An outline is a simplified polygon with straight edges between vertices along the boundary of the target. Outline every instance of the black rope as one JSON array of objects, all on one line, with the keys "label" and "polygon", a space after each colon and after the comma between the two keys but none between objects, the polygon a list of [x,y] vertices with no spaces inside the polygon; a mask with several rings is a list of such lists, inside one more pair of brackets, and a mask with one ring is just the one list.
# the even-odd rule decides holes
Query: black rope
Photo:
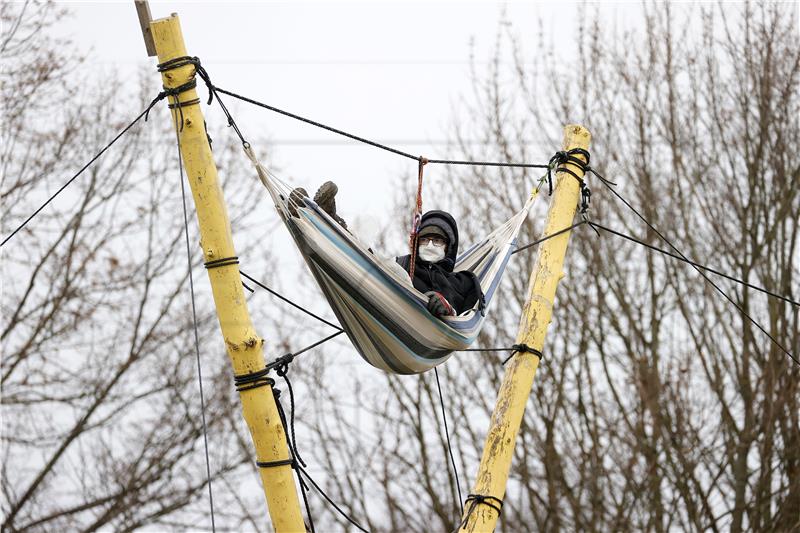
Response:
[{"label": "black rope", "polygon": [[493,496],[488,495],[474,494],[468,494],[466,502],[473,501],[475,505],[482,504],[486,505],[497,511],[498,515],[501,513],[503,502],[502,500]]},{"label": "black rope", "polygon": [[341,328],[340,330],[302,349],[290,355],[294,357],[298,356],[340,335],[345,332]]},{"label": "black rope", "polygon": [[547,164],[514,163],[512,162],[493,162],[481,161],[461,160],[429,159],[428,163],[433,164],[456,165],[481,166],[503,167],[520,168],[548,168]]},{"label": "black rope", "polygon": [[196,98],[191,100],[181,102],[180,101],[173,103],[168,103],[168,109],[173,109],[191,106],[191,105],[195,105],[200,103],[200,98]]},{"label": "black rope", "polygon": [[141,113],[130,123],[126,126],[104,147],[83,166],[79,171],[68,180],[38,208],[23,222],[6,237],[5,237],[0,245],[2,247],[46,207],[52,201],[60,194],[91,165],[98,159],[120,138],[126,133],[141,119],[146,117],[149,112],[155,105],[158,102],[166,96],[164,93],[159,93]]},{"label": "black rope", "polygon": [[204,263],[204,267],[209,270],[212,269],[226,266],[239,264],[238,257],[234,256],[233,257],[223,258],[206,262]]},{"label": "black rope", "polygon": [[438,369],[434,366],[434,372],[439,398],[445,433],[448,452],[453,469],[455,480],[455,484],[457,491],[457,501],[460,508],[460,512],[459,516],[463,515],[462,495],[461,494],[460,484],[457,467],[451,445],[446,413],[440,381],[438,373]]},{"label": "black rope", "polygon": [[[288,375],[288,365],[293,358],[291,358],[277,368],[276,373],[283,378],[286,384],[290,399],[290,418],[288,424],[284,409],[280,399],[281,391],[273,386],[272,390],[275,402],[284,431],[287,436],[287,443],[291,457],[288,464],[296,471],[307,465],[300,455],[296,444],[295,423],[295,404],[293,390]],[[298,473],[298,480],[301,487],[301,493],[309,522],[311,532],[315,533],[315,528],[310,508],[310,504],[307,497],[307,493],[310,489]],[[267,370],[271,369],[268,365]]]},{"label": "black rope", "polygon": [[[210,76],[204,67],[203,67],[199,58],[191,56],[181,56],[165,62],[158,65],[159,72],[163,72],[188,65],[193,65],[195,69],[190,75],[193,79],[178,88],[172,89],[164,88],[170,96],[174,96],[177,103],[177,94],[196,87],[195,75],[200,77],[204,82],[209,94],[207,104],[211,104],[215,96],[219,105],[227,119],[228,126],[232,127],[244,146],[249,146],[249,143],[245,140],[241,131],[224,103],[216,92],[216,88],[210,80]],[[177,107],[183,107],[179,103]],[[210,146],[211,140],[208,136]],[[191,105],[187,103],[183,105]]]},{"label": "black rope", "polygon": [[296,303],[290,300],[244,272],[240,270],[240,274],[250,281],[286,303],[321,322],[334,328],[341,331],[341,327],[317,315]]},{"label": "black rope", "polygon": [[201,408],[201,415],[207,476],[211,523],[212,532],[215,532],[215,515],[210,464],[205,407],[204,391],[202,377],[202,368],[200,354],[199,341],[194,286],[193,281],[191,247],[190,246],[188,214],[184,181],[184,174],[181,154],[180,137],[176,130],[176,142],[178,153],[178,159],[182,201],[185,240],[187,256],[193,327],[197,369]]},{"label": "black rope", "polygon": [[473,494],[468,494],[466,501],[467,503],[471,502],[470,508],[466,515],[453,532],[454,533],[466,525],[478,505],[483,504],[488,506],[493,509],[498,513],[498,518],[501,513],[503,502],[501,499],[489,495]]},{"label": "black rope", "polygon": [[269,110],[283,115],[329,131],[349,138],[377,148],[382,149],[413,160],[418,160],[418,156],[413,155],[390,147],[343,131],[280,109],[269,105],[232,92],[216,86],[216,91],[240,100]]},{"label": "black rope", "polygon": [[[278,108],[233,92],[219,87],[213,86],[219,102],[219,93],[224,94],[251,104],[328,131],[377,148],[414,160],[419,162],[419,156],[364,138]],[[526,168],[548,168],[548,165],[538,164],[503,162],[471,161],[439,159],[429,159],[428,162],[432,164],[459,165],[507,167]]]},{"label": "black rope", "polygon": [[566,228],[564,228],[545,237],[543,237],[531,243],[524,246],[518,248],[510,254],[513,255],[520,252],[537,245],[550,239],[572,230],[588,222],[589,221],[584,219]]},{"label": "black rope", "polygon": [[[579,184],[581,197],[580,208],[580,213],[584,214],[587,212],[591,198],[591,192],[582,176],[562,165],[570,163],[578,167],[585,174],[589,168],[590,155],[587,150],[580,148],[575,148],[565,151],[557,151],[551,158],[547,167],[546,181],[547,181],[550,195],[552,195],[553,188],[552,177],[553,172],[558,173],[564,172],[575,178]],[[580,155],[584,157],[585,161],[575,156]]]},{"label": "black rope", "polygon": [[486,348],[471,348],[460,350],[458,351],[467,352],[490,352],[507,351],[512,353],[502,362],[502,365],[507,364],[512,357],[518,353],[531,353],[537,356],[541,361],[543,358],[543,353],[525,344],[515,344],[510,347]]},{"label": "black rope", "polygon": [[290,416],[288,422],[280,399],[280,390],[273,388],[276,405],[287,437],[287,441],[292,458],[286,460],[260,464],[259,466],[278,466],[277,463],[288,464],[298,472],[298,480],[300,484],[306,510],[312,533],[314,529],[313,519],[311,515],[310,506],[306,493],[310,490],[306,482],[307,481],[313,486],[334,509],[358,529],[364,532],[369,533],[338,506],[321,488],[311,477],[305,469],[307,465],[300,455],[296,442],[295,423],[295,404],[293,388],[288,377],[288,372],[291,364],[297,356],[343,333],[343,329],[300,350],[280,357],[268,364],[264,370],[268,372],[274,369],[277,375],[284,379],[289,393],[290,405]]},{"label": "black rope", "polygon": [[613,183],[607,180],[592,168],[587,165],[586,169],[597,177],[612,194],[626,206],[672,249],[683,260],[694,268],[704,279],[745,317],[764,334],[780,349],[794,361],[798,365],[800,365],[800,361],[780,343],[758,322],[753,318],[723,290],[707,276],[699,266],[695,266],[676,246],[659,231],[636,209],[612,187]]},{"label": "black rope", "polygon": [[273,379],[268,376],[269,368],[250,373],[238,375],[234,375],[234,383],[237,392],[240,392],[257,388],[264,386],[274,386],[275,383]]},{"label": "black rope", "polygon": [[257,467],[262,468],[267,468],[283,466],[291,466],[294,461],[294,457],[289,458],[280,460],[272,461],[256,461]]},{"label": "black rope", "polygon": [[339,331],[332,335],[296,352],[287,354],[278,358],[266,366],[263,372],[268,372],[274,369],[277,375],[284,379],[289,394],[290,408],[290,415],[288,421],[280,399],[281,391],[275,388],[272,389],[279,415],[287,437],[287,442],[291,456],[289,459],[269,462],[257,462],[258,467],[268,467],[288,465],[298,472],[298,477],[311,531],[315,531],[313,520],[307,495],[309,490],[306,480],[343,516],[352,524],[362,531],[368,531],[363,528],[334,503],[305,470],[307,465],[300,455],[296,442],[295,421],[295,404],[293,388],[288,376],[289,369],[296,356],[335,337],[344,331]]},{"label": "black rope", "polygon": [[678,255],[661,248],[652,245],[642,241],[630,235],[625,234],[589,220],[588,224],[593,227],[604,231],[640,245],[649,249],[719,276],[752,289],[787,302],[795,306],[800,306],[800,302],[788,297],[781,295],[759,286],[750,283],[709,267],[693,261],[685,259]]},{"label": "black rope", "polygon": [[307,480],[332,507],[351,524],[364,533],[369,533],[369,531],[363,527],[338,506],[322,489],[313,479],[304,468],[298,465],[297,467],[297,471],[304,476]]}]

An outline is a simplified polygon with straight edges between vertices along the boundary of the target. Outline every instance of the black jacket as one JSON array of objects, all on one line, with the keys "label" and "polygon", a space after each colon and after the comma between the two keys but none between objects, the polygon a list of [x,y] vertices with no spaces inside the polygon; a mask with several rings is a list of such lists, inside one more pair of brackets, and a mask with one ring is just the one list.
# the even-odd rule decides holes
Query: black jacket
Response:
[{"label": "black jacket", "polygon": [[[467,271],[453,272],[458,250],[458,232],[456,222],[450,214],[443,211],[428,211],[423,215],[420,225],[420,229],[433,225],[443,230],[448,237],[449,242],[447,248],[445,258],[438,262],[434,263],[422,260],[417,255],[413,283],[414,287],[421,292],[436,291],[442,294],[459,314],[473,307],[478,302],[482,303],[479,308],[483,309],[483,294],[478,280],[474,273]],[[411,255],[405,255],[395,260],[409,273]]]}]

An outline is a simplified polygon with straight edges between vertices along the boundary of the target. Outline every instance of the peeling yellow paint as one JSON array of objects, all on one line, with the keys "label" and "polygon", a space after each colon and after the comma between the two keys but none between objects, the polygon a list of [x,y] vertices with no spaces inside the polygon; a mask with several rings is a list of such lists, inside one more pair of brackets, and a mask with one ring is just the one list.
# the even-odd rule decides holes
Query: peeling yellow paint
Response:
[{"label": "peeling yellow paint", "polygon": [[[181,108],[185,128],[177,128],[181,146],[181,152],[194,199],[201,236],[201,248],[207,260],[236,257],[229,220],[217,174],[217,170],[203,128],[193,126],[204,123],[200,105],[189,105]],[[207,270],[220,325],[234,373],[239,375],[264,369],[263,341],[254,332],[244,296],[238,269],[235,264]],[[272,392],[269,387],[257,387],[240,393],[243,414],[256,449],[257,460],[267,462],[289,459],[288,446]],[[286,465],[259,469],[273,526],[278,533],[305,531],[291,466]],[[160,63],[187,55],[178,17],[174,15],[151,22],[151,28]],[[190,64],[161,74],[165,87],[178,87],[189,81],[195,67]],[[186,102],[197,98],[196,90],[192,89],[179,94],[179,101]],[[181,115],[174,111],[173,117]]]},{"label": "peeling yellow paint", "polygon": [[[529,353],[518,353],[508,364],[498,395],[475,484],[471,493],[503,499],[513,456],[514,445],[539,361],[538,357]],[[523,307],[517,341],[543,352],[545,336],[552,316],[552,310],[558,283],[564,275],[563,264],[570,233],[566,232],[542,243],[539,248],[535,264],[530,277],[527,302]],[[543,235],[550,235],[570,226],[573,222],[580,194],[577,179],[566,173],[558,173]],[[465,505],[464,523],[460,532],[492,532],[496,526],[498,513],[487,505],[474,505]],[[591,136],[586,129],[578,125],[567,125],[564,130],[563,148],[567,150],[578,148],[588,149]],[[582,169],[568,162],[566,167],[582,177]]]}]

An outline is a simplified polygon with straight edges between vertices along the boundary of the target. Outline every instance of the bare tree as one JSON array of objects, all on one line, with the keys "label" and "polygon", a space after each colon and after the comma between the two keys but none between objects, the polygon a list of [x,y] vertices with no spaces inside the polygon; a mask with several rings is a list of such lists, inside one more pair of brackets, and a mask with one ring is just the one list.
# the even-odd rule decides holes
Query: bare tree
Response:
[{"label": "bare tree", "polygon": [[[2,447],[0,459],[4,531],[127,530],[158,526],[179,530],[210,526],[206,475],[182,207],[175,141],[165,106],[152,110],[149,123],[139,123],[3,248],[2,347]],[[71,43],[49,39],[47,29],[67,13],[50,2],[1,5],[3,70],[2,227],[4,237],[144,107],[156,93],[155,83],[142,82],[136,95],[117,82],[110,86],[81,82],[79,74],[86,65]],[[201,266],[193,214],[190,210],[191,241],[206,399],[206,413],[217,523],[220,528],[265,530],[268,522],[255,471],[252,447],[239,411],[227,361]],[[258,240],[266,228],[253,227],[254,178],[231,143],[214,143],[222,177],[226,175],[234,226]],[[265,252],[250,250],[242,255],[260,263],[269,259]],[[141,77],[155,82],[152,70]]]},{"label": "bare tree", "polygon": [[[690,266],[585,226],[574,232],[546,349],[519,437],[499,529],[506,531],[664,531],[668,530],[795,531],[800,529],[800,368],[742,313],[753,316],[778,343],[797,356],[800,349],[798,307],[719,278],[714,279],[744,312],[733,307]],[[475,72],[474,93],[464,100],[470,120],[455,127],[455,147],[474,159],[544,162],[560,142],[561,125],[580,122],[594,132],[592,164],[617,183],[617,190],[687,256],[776,293],[798,298],[799,289],[800,158],[794,149],[800,141],[796,5],[765,3],[732,6],[645,4],[629,28],[608,26],[599,12],[583,14],[576,61],[567,63],[543,40],[533,58],[527,57],[511,23],[500,24],[494,57],[487,72]],[[370,421],[358,421],[350,410],[332,409],[323,368],[315,375],[315,410],[326,413],[310,421],[335,499],[346,501],[352,514],[377,531],[451,530],[459,517],[432,377],[377,377],[356,373],[353,400]],[[471,485],[502,372],[500,354],[479,357],[459,353],[441,368],[463,496]],[[426,185],[427,196],[458,195],[457,213],[466,243],[517,209],[540,176],[523,169],[456,169],[443,181]],[[534,250],[517,255],[495,300],[491,323],[479,341],[485,346],[509,346],[513,340]],[[591,219],[657,246],[668,247],[592,176]],[[478,131],[491,148],[481,153],[461,139],[473,139]],[[520,243],[536,239],[540,223],[524,229]],[[398,204],[405,215],[409,195]],[[345,529],[342,517],[328,516]]]}]

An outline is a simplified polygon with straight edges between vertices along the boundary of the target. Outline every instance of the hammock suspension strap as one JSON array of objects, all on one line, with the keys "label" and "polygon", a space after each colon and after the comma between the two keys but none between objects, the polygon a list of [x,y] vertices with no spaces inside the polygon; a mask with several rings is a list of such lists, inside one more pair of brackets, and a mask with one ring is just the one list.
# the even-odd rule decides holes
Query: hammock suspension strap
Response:
[{"label": "hammock suspension strap", "polygon": [[416,198],[416,202],[409,242],[411,258],[409,268],[409,276],[413,283],[417,250],[418,236],[422,212],[422,191],[424,166],[430,161],[421,156],[418,159],[418,185]]}]

